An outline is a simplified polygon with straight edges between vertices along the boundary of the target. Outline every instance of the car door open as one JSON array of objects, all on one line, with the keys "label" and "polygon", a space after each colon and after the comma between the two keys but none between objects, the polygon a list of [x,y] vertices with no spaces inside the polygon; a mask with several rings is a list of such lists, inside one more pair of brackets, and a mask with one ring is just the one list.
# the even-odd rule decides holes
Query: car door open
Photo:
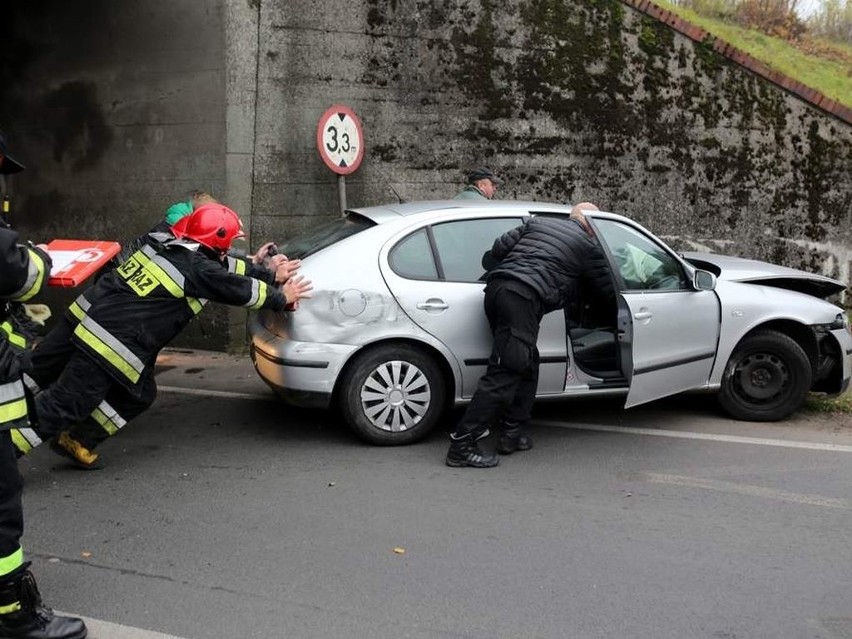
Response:
[{"label": "car door open", "polygon": [[697,289],[693,282],[692,272],[686,265],[654,238],[627,224],[607,219],[596,219],[594,224],[615,269],[618,283],[618,329],[623,373],[630,383],[625,407],[632,406],[706,385],[715,360],[720,324],[720,307],[717,295],[712,289]]}]

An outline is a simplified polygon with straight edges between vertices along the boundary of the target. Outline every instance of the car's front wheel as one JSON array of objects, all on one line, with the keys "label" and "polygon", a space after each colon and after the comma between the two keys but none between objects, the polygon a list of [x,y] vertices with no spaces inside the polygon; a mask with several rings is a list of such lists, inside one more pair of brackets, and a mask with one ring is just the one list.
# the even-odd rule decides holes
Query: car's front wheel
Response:
[{"label": "car's front wheel", "polygon": [[344,374],[338,396],[340,408],[347,423],[360,438],[377,445],[399,445],[412,443],[425,437],[434,427],[444,410],[446,393],[440,369],[433,359],[419,349],[403,344],[387,344],[372,348],[359,355]]},{"label": "car's front wheel", "polygon": [[745,337],[731,355],[725,370],[719,395],[719,400],[723,408],[734,418],[750,421],[777,421],[787,417],[801,406],[811,385],[812,371],[808,357],[800,345],[789,336],[774,330],[762,330]]}]

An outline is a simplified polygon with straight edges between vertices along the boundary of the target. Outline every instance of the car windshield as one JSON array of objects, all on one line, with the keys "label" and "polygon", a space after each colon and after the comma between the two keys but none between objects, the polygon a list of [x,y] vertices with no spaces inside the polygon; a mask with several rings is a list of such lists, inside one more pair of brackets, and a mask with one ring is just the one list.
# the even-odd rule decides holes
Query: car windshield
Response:
[{"label": "car windshield", "polygon": [[306,231],[302,234],[287,241],[278,247],[278,251],[291,259],[302,259],[325,248],[375,225],[371,220],[356,213],[350,213],[345,217],[326,222]]}]

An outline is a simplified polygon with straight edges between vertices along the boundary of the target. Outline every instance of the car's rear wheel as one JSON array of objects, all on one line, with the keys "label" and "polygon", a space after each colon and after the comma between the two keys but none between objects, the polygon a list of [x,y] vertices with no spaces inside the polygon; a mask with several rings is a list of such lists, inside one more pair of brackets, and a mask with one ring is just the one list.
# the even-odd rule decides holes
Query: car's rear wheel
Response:
[{"label": "car's rear wheel", "polygon": [[342,379],[339,396],[339,404],[346,422],[360,438],[377,445],[400,445],[412,443],[425,437],[437,423],[444,409],[446,392],[440,369],[432,358],[417,348],[402,344],[385,344],[365,351],[350,366]]},{"label": "car's rear wheel", "polygon": [[762,330],[748,336],[737,346],[727,363],[719,395],[720,404],[730,415],[738,419],[753,421],[774,421],[786,418],[801,406],[811,385],[812,371],[809,359],[800,345],[788,335],[772,330]]}]

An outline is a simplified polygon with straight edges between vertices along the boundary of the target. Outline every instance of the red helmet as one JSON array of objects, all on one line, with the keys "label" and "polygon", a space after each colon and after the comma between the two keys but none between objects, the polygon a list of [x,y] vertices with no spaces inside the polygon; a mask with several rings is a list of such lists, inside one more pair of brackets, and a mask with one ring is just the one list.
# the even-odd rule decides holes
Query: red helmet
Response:
[{"label": "red helmet", "polygon": [[193,240],[211,249],[222,252],[229,250],[234,239],[244,237],[243,227],[239,217],[232,209],[217,203],[203,204],[189,215],[182,218],[172,226],[172,230],[176,237]]}]

